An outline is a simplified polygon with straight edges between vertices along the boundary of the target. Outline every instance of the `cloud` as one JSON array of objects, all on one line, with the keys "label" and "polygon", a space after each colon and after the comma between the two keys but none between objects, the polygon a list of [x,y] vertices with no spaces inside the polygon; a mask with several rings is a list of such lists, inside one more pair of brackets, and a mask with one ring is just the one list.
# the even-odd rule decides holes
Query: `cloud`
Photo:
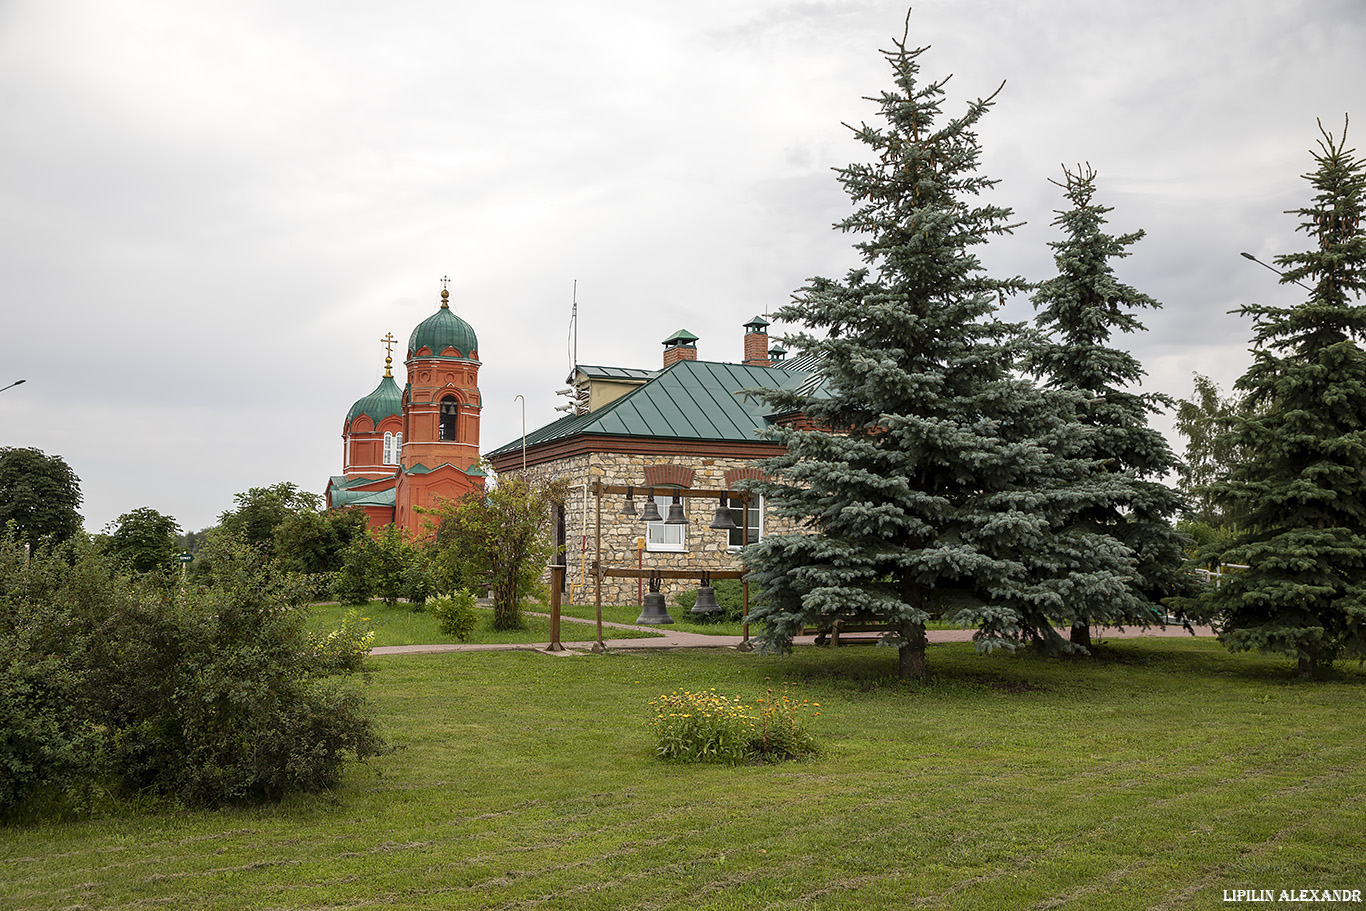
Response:
[{"label": "cloud", "polygon": [[[451,275],[454,305],[481,337],[485,449],[520,434],[520,392],[531,427],[547,422],[569,364],[567,319],[578,280],[581,362],[654,367],[665,335],[681,326],[696,332],[703,357],[739,358],[741,322],[778,307],[813,274],[839,275],[858,262],[849,238],[830,228],[849,208],[832,170],[864,154],[845,126],[869,119],[890,71],[876,51],[900,36],[906,8],[886,2],[637,4],[614,0],[494,6],[410,0],[385,5],[151,0],[131,5],[21,0],[0,6],[0,110],[8,129],[0,156],[0,288],[5,300],[0,369],[30,382],[0,395],[0,444],[37,446],[66,457],[84,481],[87,525],[96,530],[121,513],[150,504],[195,529],[211,522],[245,487],[288,480],[317,491],[340,466],[340,419],[382,374],[384,333],[402,338],[437,305],[441,275]],[[1183,395],[1196,368],[1228,386],[1246,364],[1246,322],[1225,312],[1243,303],[1292,301],[1273,276],[1236,256],[1243,249],[1265,258],[1303,246],[1288,210],[1304,202],[1318,115],[1333,129],[1361,94],[1366,25],[1358,2],[1050,4],[968,1],[918,4],[909,23],[928,78],[949,75],[947,113],[1007,83],[981,127],[983,173],[1002,179],[991,199],[1013,207],[1025,225],[984,254],[993,270],[1047,278],[1061,164],[1092,163],[1115,229],[1148,231],[1119,275],[1166,305],[1132,341],[1156,388]]]}]

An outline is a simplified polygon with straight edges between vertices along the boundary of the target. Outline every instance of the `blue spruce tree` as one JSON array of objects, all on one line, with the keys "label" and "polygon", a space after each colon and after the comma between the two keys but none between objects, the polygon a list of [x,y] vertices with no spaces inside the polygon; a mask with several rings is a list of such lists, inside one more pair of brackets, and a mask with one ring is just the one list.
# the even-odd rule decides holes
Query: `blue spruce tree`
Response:
[{"label": "blue spruce tree", "polygon": [[802,532],[769,537],[748,549],[744,559],[765,592],[753,611],[767,648],[786,648],[803,627],[853,615],[891,625],[903,677],[925,676],[925,623],[939,616],[978,626],[978,646],[985,649],[1034,641],[1058,651],[1069,647],[1048,622],[1073,598],[1131,600],[1132,553],[1113,538],[1091,533],[1074,521],[1085,508],[1116,493],[1111,479],[1082,454],[1072,415],[1077,395],[1038,389],[1015,371],[1027,346],[1022,328],[995,317],[1004,295],[1025,289],[1023,280],[990,278],[976,255],[976,247],[1012,230],[1010,210],[977,201],[995,182],[977,173],[980,152],[974,127],[996,96],[975,101],[956,119],[941,116],[945,80],[921,83],[918,60],[926,49],[908,47],[904,37],[885,56],[893,70],[894,88],[875,98],[884,125],[853,130],[872,153],[870,163],[855,163],[837,172],[856,208],[838,227],[861,238],[856,246],[866,264],[841,280],[814,278],[777,317],[806,328],[787,338],[819,362],[823,384],[762,393],[776,414],[803,413],[810,421],[781,423],[770,432],[787,453],[764,464],[771,480],[758,485],[774,512],[800,520]]},{"label": "blue spruce tree", "polygon": [[1141,331],[1144,327],[1132,311],[1141,308],[1158,308],[1162,304],[1116,278],[1110,261],[1128,256],[1128,249],[1145,235],[1142,230],[1114,237],[1103,231],[1110,209],[1094,202],[1096,173],[1088,166],[1065,172],[1061,187],[1072,207],[1058,212],[1053,224],[1064,231],[1064,240],[1051,242],[1058,275],[1038,286],[1033,295],[1038,329],[1046,336],[1028,356],[1026,365],[1052,387],[1079,393],[1080,454],[1099,463],[1122,487],[1115,499],[1090,505],[1076,519],[1097,533],[1113,536],[1135,552],[1138,563],[1132,586],[1138,599],[1122,601],[1070,599],[1058,620],[1071,623],[1071,642],[1089,648],[1091,624],[1147,626],[1158,618],[1162,599],[1194,594],[1191,575],[1184,567],[1186,538],[1172,526],[1184,504],[1179,494],[1160,480],[1179,465],[1164,436],[1148,425],[1148,416],[1174,404],[1167,395],[1131,391],[1146,373],[1133,354],[1109,346],[1113,333]]},{"label": "blue spruce tree", "polygon": [[1315,170],[1305,176],[1316,191],[1311,205],[1294,211],[1313,243],[1307,252],[1276,257],[1283,271],[1282,283],[1307,283],[1313,288],[1304,304],[1286,308],[1252,304],[1239,310],[1254,320],[1253,364],[1235,384],[1245,403],[1231,433],[1230,448],[1246,454],[1214,488],[1215,503],[1239,517],[1241,533],[1221,562],[1248,565],[1248,570],[1228,575],[1220,587],[1205,592],[1203,607],[1221,616],[1220,638],[1231,650],[1263,649],[1296,657],[1300,677],[1313,678],[1321,663],[1343,652],[1366,658],[1366,353],[1360,345],[1366,334],[1366,237],[1361,228],[1366,199],[1366,166],[1346,145],[1346,131],[1337,139],[1321,126]]}]

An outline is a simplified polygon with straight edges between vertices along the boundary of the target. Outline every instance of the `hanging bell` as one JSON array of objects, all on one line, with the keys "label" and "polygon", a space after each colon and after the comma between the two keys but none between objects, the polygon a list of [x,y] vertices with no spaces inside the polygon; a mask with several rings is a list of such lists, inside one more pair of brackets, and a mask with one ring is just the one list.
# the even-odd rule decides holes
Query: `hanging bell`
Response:
[{"label": "hanging bell", "polygon": [[681,499],[680,495],[675,492],[673,501],[669,508],[668,516],[665,522],[670,525],[686,525],[687,521]]},{"label": "hanging bell", "polygon": [[738,527],[726,502],[726,496],[722,494],[720,500],[720,504],[709,527],[718,530],[734,530]]},{"label": "hanging bell", "polygon": [[698,588],[695,606],[690,609],[690,613],[709,620],[713,615],[719,615],[722,609],[716,600],[714,587],[708,585],[702,585]]},{"label": "hanging bell", "polygon": [[649,498],[647,500],[642,512],[641,519],[647,522],[656,522],[663,521],[655,502],[653,489],[651,489]]},{"label": "hanging bell", "polygon": [[644,595],[642,612],[636,620],[636,624],[645,625],[659,625],[674,624],[674,620],[667,611],[665,603],[665,597],[661,592],[652,591]]},{"label": "hanging bell", "polygon": [[627,517],[635,517],[638,515],[634,500],[634,488],[628,485],[624,508],[622,514]]}]

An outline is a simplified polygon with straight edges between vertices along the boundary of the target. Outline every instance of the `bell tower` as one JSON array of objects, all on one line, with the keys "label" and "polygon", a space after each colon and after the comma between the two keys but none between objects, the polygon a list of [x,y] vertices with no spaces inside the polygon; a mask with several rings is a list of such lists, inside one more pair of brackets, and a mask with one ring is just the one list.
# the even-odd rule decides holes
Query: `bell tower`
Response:
[{"label": "bell tower", "polygon": [[450,309],[448,289],[442,288],[440,309],[415,328],[409,340],[406,359],[407,383],[404,394],[405,431],[401,462],[406,470],[420,464],[428,468],[447,463],[463,468],[479,462],[479,420],[481,401],[478,389],[478,343],[473,329]]},{"label": "bell tower", "polygon": [[483,484],[483,473],[479,470],[481,398],[478,387],[478,340],[472,327],[451,310],[447,278],[443,278],[440,308],[415,328],[408,341],[405,363],[408,378],[402,395],[403,443],[399,459],[401,470],[395,520],[415,531],[419,519],[411,513],[414,506],[430,506],[442,498],[455,498]]}]

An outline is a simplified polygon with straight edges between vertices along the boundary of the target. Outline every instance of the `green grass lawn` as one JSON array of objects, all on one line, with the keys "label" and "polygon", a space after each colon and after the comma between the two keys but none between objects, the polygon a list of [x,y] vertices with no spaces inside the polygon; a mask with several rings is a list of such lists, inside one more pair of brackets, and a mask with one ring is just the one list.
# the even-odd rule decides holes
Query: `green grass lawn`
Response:
[{"label": "green grass lawn", "polygon": [[[1366,889],[1366,675],[1353,664],[1312,685],[1291,681],[1288,661],[1228,653],[1207,639],[1109,641],[1097,660],[1048,663],[1028,657],[975,656],[968,644],[929,648],[930,682],[912,685],[892,679],[896,653],[886,649],[801,649],[787,659],[708,649],[561,658],[519,651],[372,658],[368,691],[395,750],[351,771],[338,791],[258,809],[176,813],[11,828],[0,834],[0,908],[338,909],[342,908],[689,909],[1202,909],[1222,907],[1225,889]],[[796,695],[822,704],[809,723],[824,751],[816,759],[779,765],[727,767],[663,764],[652,758],[648,702],[663,691],[709,688],[751,700],[785,680]]]},{"label": "green grass lawn", "polygon": [[[442,632],[433,616],[425,611],[414,611],[405,603],[389,606],[380,601],[374,601],[363,607],[326,603],[314,605],[309,626],[316,632],[324,632],[338,628],[347,613],[355,609],[369,621],[375,633],[373,647],[456,643],[461,640]],[[549,619],[524,613],[524,629],[498,632],[492,628],[492,611],[484,610],[485,615],[468,642],[473,643],[507,643],[524,644],[547,643],[550,639]],[[562,617],[561,638],[562,642],[593,641],[596,637],[596,624],[574,622]],[[644,627],[638,630],[604,629],[604,639],[652,637],[657,634]],[[540,610],[540,605],[529,604],[523,610],[533,612]]]}]

